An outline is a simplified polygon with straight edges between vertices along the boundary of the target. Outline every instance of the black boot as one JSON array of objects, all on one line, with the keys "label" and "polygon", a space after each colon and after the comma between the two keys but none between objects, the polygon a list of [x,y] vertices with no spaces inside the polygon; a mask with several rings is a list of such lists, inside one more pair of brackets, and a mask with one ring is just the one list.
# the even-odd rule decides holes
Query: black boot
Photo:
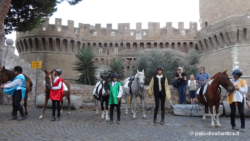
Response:
[{"label": "black boot", "polygon": [[154,111],[154,116],[153,123],[157,124],[157,110]]},{"label": "black boot", "polygon": [[25,116],[21,116],[18,120],[19,121],[21,121],[25,119]]},{"label": "black boot", "polygon": [[8,120],[16,120],[17,118],[17,116],[12,115],[12,117]]},{"label": "black boot", "polygon": [[162,110],[161,115],[161,119],[160,124],[163,125],[164,123],[164,116],[165,114]]},{"label": "black boot", "polygon": [[51,121],[55,121],[56,119],[56,117],[54,115],[51,120]]}]

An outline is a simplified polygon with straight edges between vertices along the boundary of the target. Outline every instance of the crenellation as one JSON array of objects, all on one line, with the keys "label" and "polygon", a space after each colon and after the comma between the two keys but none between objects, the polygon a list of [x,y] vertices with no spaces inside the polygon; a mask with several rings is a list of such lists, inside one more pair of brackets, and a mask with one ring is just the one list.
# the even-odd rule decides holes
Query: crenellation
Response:
[{"label": "crenellation", "polygon": [[141,30],[142,28],[142,24],[143,23],[139,22],[137,23],[136,24],[136,30]]},{"label": "crenellation", "polygon": [[62,19],[60,18],[55,18],[55,25],[57,26],[61,26],[62,24]]},{"label": "crenellation", "polygon": [[112,30],[112,24],[108,23],[110,24],[107,24],[106,28],[110,30]]},{"label": "crenellation", "polygon": [[178,22],[178,29],[180,30],[184,30],[184,22]]},{"label": "crenellation", "polygon": [[95,30],[98,30],[96,31],[101,30],[101,24],[95,24]]},{"label": "crenellation", "polygon": [[71,31],[75,30],[74,29],[74,21],[70,20],[68,20],[68,29]]}]

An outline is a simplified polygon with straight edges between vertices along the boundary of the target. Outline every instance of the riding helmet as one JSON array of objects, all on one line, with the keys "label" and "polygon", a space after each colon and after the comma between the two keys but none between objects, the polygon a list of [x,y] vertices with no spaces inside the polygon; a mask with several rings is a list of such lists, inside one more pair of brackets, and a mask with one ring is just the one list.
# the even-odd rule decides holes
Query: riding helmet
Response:
[{"label": "riding helmet", "polygon": [[163,67],[162,66],[158,66],[156,70],[156,71],[161,70],[163,71]]},{"label": "riding helmet", "polygon": [[112,73],[111,76],[111,78],[118,78],[118,77],[117,73]]},{"label": "riding helmet", "polygon": [[237,69],[233,71],[232,74],[234,76],[236,76],[241,77],[242,75],[242,71],[239,69]]},{"label": "riding helmet", "polygon": [[58,75],[61,75],[62,74],[62,70],[58,68],[57,67],[54,71],[58,73]]},{"label": "riding helmet", "polygon": [[20,73],[22,73],[23,70],[21,66],[15,66],[14,69],[14,71],[16,71]]}]

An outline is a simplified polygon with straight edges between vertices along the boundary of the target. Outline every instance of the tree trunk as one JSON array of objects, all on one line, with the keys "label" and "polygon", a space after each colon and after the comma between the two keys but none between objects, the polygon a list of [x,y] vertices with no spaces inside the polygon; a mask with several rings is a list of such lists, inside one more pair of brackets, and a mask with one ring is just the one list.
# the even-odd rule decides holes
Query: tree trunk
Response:
[{"label": "tree trunk", "polygon": [[[0,0],[0,12],[1,10],[0,15],[0,54],[2,57],[2,48],[4,45],[5,34],[4,29],[4,20],[9,10],[9,5],[10,7],[11,0]],[[3,104],[3,95],[4,94],[0,93],[0,104]],[[0,57],[0,66],[2,66],[2,60],[1,60],[2,58]]]}]

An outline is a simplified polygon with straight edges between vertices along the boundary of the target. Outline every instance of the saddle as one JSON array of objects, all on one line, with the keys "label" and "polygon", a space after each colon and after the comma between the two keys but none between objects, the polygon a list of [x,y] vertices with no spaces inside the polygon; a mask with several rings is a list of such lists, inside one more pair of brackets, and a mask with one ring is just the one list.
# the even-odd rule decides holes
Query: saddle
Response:
[{"label": "saddle", "polygon": [[99,84],[96,88],[96,89],[94,97],[96,100],[100,100],[99,93],[99,91],[98,90],[101,83],[99,83]]},{"label": "saddle", "polygon": [[130,94],[132,95],[132,84],[135,78],[136,77],[132,76],[129,78],[129,82],[128,85]]},{"label": "saddle", "polygon": [[199,95],[205,102],[206,100],[206,99],[203,93],[205,85],[203,85],[200,87]]}]

